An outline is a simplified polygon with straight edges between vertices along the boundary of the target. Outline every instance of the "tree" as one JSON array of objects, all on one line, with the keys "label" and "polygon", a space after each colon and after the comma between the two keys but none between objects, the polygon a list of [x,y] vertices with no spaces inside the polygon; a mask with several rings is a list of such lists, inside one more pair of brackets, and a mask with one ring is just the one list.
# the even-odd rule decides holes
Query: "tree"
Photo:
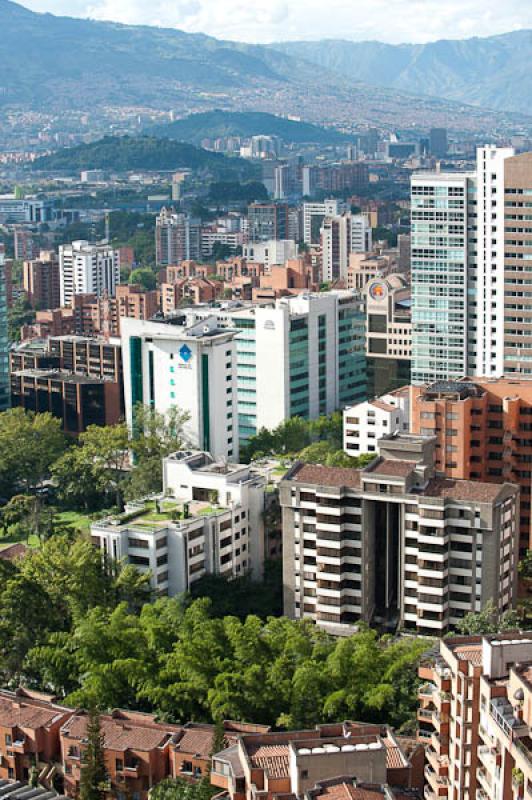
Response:
[{"label": "tree", "polygon": [[100,715],[94,703],[88,711],[87,729],[86,733],[87,745],[83,754],[80,778],[80,790],[79,794],[80,800],[104,800],[107,777],[104,758],[104,736],[101,729]]},{"label": "tree", "polygon": [[528,549],[525,556],[520,559],[518,566],[518,570],[520,577],[524,580],[530,580],[532,577],[532,550]]},{"label": "tree", "polygon": [[205,778],[196,783],[192,783],[182,778],[173,779],[169,778],[158,783],[150,792],[150,797],[154,800],[209,800],[218,790],[210,784],[209,780]]},{"label": "tree", "polygon": [[464,635],[479,635],[492,634],[509,630],[514,630],[519,628],[521,623],[518,613],[513,610],[506,611],[501,615],[498,614],[497,610],[492,601],[489,601],[480,612],[469,612],[457,625],[458,632]]},{"label": "tree", "polygon": [[77,509],[83,507],[86,511],[99,509],[103,506],[105,499],[105,487],[101,487],[101,482],[95,480],[94,465],[87,455],[81,443],[69,448],[55,463],[52,467],[52,476],[57,486],[57,492],[59,500],[68,507]]},{"label": "tree", "polygon": [[115,503],[118,508],[122,508],[122,488],[127,476],[126,472],[129,462],[129,440],[127,426],[124,422],[116,425],[102,427],[95,425],[90,425],[85,432],[80,435],[83,462],[91,465],[96,489],[107,494],[114,494]]},{"label": "tree", "polygon": [[28,493],[40,486],[50,474],[51,468],[67,447],[67,440],[61,429],[61,422],[48,413],[37,414],[20,408],[14,408],[0,414],[0,492],[11,495],[17,486],[22,486]]},{"label": "tree", "polygon": [[139,284],[146,290],[154,290],[156,287],[156,277],[152,270],[147,268],[137,268],[132,271],[129,277],[129,284]]}]

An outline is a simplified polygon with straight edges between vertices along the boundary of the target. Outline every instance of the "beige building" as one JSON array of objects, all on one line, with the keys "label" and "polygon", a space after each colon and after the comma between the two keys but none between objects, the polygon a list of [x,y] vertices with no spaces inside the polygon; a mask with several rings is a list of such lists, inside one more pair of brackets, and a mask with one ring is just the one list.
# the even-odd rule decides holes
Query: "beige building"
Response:
[{"label": "beige building", "polygon": [[432,662],[421,667],[419,673],[425,681],[419,690],[418,741],[425,743],[427,757],[425,799],[445,798],[449,800],[514,800],[532,796],[532,682],[532,633],[509,633],[486,636],[457,637],[440,641],[438,654]]},{"label": "beige building", "polygon": [[370,397],[380,395],[410,383],[410,368],[412,353],[411,293],[410,285],[404,275],[392,274],[385,278],[374,278],[367,283],[364,292],[366,300],[366,348],[368,379],[368,393]]}]

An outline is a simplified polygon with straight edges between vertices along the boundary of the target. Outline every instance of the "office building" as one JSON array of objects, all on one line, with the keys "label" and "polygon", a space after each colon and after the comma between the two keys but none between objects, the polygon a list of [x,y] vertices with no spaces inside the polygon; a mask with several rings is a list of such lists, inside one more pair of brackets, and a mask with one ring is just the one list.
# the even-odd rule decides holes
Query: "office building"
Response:
[{"label": "office building", "polygon": [[418,741],[426,745],[427,760],[425,798],[443,798],[447,800],[501,800],[526,797],[532,788],[532,758],[530,705],[532,690],[530,679],[532,667],[532,634],[513,631],[495,635],[453,637],[439,641],[439,652],[420,667],[419,674],[424,682],[419,690]]},{"label": "office building", "polygon": [[366,299],[366,350],[368,374],[368,395],[371,397],[380,395],[410,383],[412,329],[411,318],[411,288],[406,278],[399,274],[372,280],[367,284],[364,292]]},{"label": "office building", "polygon": [[114,296],[116,287],[120,282],[120,264],[118,252],[106,244],[92,244],[87,241],[82,240],[74,242],[70,245],[59,246],[60,289],[60,306],[71,305],[73,298],[76,294],[94,294],[99,297],[106,293]]},{"label": "office building", "polygon": [[437,158],[442,158],[447,155],[448,148],[447,129],[443,128],[431,128],[429,136],[429,153]]},{"label": "office building", "polygon": [[375,278],[385,278],[400,271],[394,255],[385,254],[371,253],[350,253],[346,279],[346,288],[362,292],[366,287],[369,281]]},{"label": "office building", "polygon": [[129,426],[133,425],[133,408],[138,403],[143,403],[165,414],[172,406],[190,414],[184,428],[185,435],[191,446],[211,452],[214,456],[237,460],[239,451],[237,395],[237,378],[235,331],[221,328],[213,314],[191,325],[183,315],[156,322],[123,318],[121,328],[126,416]]},{"label": "office building", "polygon": [[323,221],[325,217],[336,217],[348,211],[347,204],[339,199],[334,198],[327,199],[322,202],[305,202],[302,207],[303,225],[303,241],[307,244],[316,244],[320,242],[320,233]]},{"label": "office building", "polygon": [[18,224],[38,224],[51,221],[54,216],[54,210],[52,201],[18,197],[15,195],[0,195],[0,222]]},{"label": "office building", "polygon": [[156,219],[155,239],[156,243],[156,262],[158,266],[177,265],[186,260],[201,260],[201,224],[199,220],[195,220],[183,213],[178,213],[173,209],[163,207]]},{"label": "office building", "polygon": [[374,400],[369,400],[347,408],[343,412],[343,431],[344,451],[354,458],[364,454],[378,452],[378,442],[383,437],[400,433],[408,433],[410,429],[410,387],[407,386],[384,395]]},{"label": "office building", "polygon": [[354,215],[347,213],[334,217],[325,217],[322,224],[321,235],[322,261],[322,280],[326,282],[345,281],[347,277],[349,258],[352,253],[366,253],[372,249],[372,236],[368,218],[364,215]]},{"label": "office building", "polygon": [[[423,780],[422,770],[423,756],[421,748],[414,748],[408,755],[401,741],[388,726],[346,721],[342,723],[323,724],[307,730],[250,733],[239,736],[235,744],[213,756],[210,778],[213,785],[224,791],[229,800],[240,800],[244,798],[270,800],[282,796],[302,800],[324,796],[343,798],[338,792],[344,784],[347,790],[345,800],[375,800],[379,798],[419,798]],[[367,794],[357,786],[368,782],[373,786],[372,793]],[[391,787],[402,787],[402,794],[392,793]],[[387,795],[380,787],[387,785]],[[329,786],[336,791],[326,792]]]},{"label": "office building", "polygon": [[412,377],[414,384],[472,376],[499,377],[503,375],[532,374],[532,362],[528,300],[525,289],[532,248],[527,237],[532,230],[532,221],[527,219],[525,195],[532,190],[532,153],[514,155],[513,148],[478,147],[476,171],[468,173],[418,173],[412,177],[412,249],[411,268],[412,286],[413,354]]},{"label": "office building", "polygon": [[266,477],[250,466],[215,460],[206,452],[180,451],[163,460],[163,495],[148,502],[127,503],[125,517],[109,518],[95,522],[91,527],[92,541],[115,559],[123,559],[144,572],[150,572],[152,587],[158,593],[173,596],[189,591],[193,583],[208,574],[233,578],[252,572],[259,580],[263,570],[265,540],[263,515]]},{"label": "office building", "polygon": [[248,208],[248,240],[251,242],[256,242],[276,240],[286,240],[289,238],[288,233],[289,222],[288,205],[284,203],[253,203]]},{"label": "office building", "polygon": [[54,251],[41,251],[38,259],[24,260],[23,265],[23,287],[30,305],[36,309],[54,309],[59,307],[61,302],[60,287],[60,271],[59,260]]},{"label": "office building", "polygon": [[284,265],[287,260],[296,258],[298,254],[298,246],[293,240],[283,239],[275,239],[266,241],[251,241],[243,246],[242,251],[243,258],[250,262],[254,262],[262,264],[267,272],[274,265]]},{"label": "office building", "polygon": [[201,232],[201,254],[202,258],[207,259],[212,257],[213,250],[216,245],[227,247],[231,254],[235,254],[239,248],[243,247],[245,240],[244,233],[239,230],[229,230],[215,225],[211,227],[202,227]]},{"label": "office building", "polygon": [[434,466],[435,439],[397,434],[379,440],[380,456],[363,469],[331,468],[297,462],[281,483],[280,496],[283,514],[283,574],[285,615],[295,619],[310,618],[319,626],[336,633],[351,632],[359,622],[383,625],[394,631],[397,626],[422,634],[444,636],[469,612],[479,611],[492,601],[499,615],[513,607],[516,597],[519,512],[519,489],[513,484],[438,478]]},{"label": "office building", "polygon": [[0,412],[9,408],[9,349],[8,326],[8,308],[7,291],[6,270],[4,246],[0,243]]},{"label": "office building", "polygon": [[524,556],[527,549],[532,546],[532,537],[530,513],[531,481],[530,447],[532,447],[532,384],[529,380],[476,379],[450,382],[436,382],[423,387],[412,386],[411,429],[413,433],[436,437],[436,471],[450,478],[500,482],[505,480],[521,486],[520,535],[520,557]]},{"label": "office building", "polygon": [[314,197],[317,192],[342,193],[348,191],[355,193],[366,188],[369,182],[368,165],[360,161],[345,161],[337,164],[320,166],[314,165],[302,167],[302,196],[307,197]]},{"label": "office building", "polygon": [[263,427],[271,430],[290,417],[297,416],[307,419],[313,419],[366,398],[366,380],[364,314],[361,298],[351,292],[340,291],[315,294],[302,293],[293,297],[285,297],[268,306],[230,306],[225,309],[187,309],[189,319],[201,320],[215,313],[218,324],[239,331],[235,340],[239,437],[242,444]]}]

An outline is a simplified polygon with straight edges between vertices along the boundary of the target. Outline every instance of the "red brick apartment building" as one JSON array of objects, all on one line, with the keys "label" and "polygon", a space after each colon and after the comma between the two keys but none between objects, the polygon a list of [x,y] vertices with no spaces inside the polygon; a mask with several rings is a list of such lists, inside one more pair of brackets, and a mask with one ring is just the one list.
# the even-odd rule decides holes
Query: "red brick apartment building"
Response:
[{"label": "red brick apartment building", "polygon": [[417,434],[436,436],[436,472],[449,478],[483,481],[496,483],[511,482],[520,485],[521,495],[519,554],[521,558],[532,544],[531,516],[530,511],[532,479],[532,380],[475,378],[458,381],[440,381],[428,386],[411,386],[411,432]]}]

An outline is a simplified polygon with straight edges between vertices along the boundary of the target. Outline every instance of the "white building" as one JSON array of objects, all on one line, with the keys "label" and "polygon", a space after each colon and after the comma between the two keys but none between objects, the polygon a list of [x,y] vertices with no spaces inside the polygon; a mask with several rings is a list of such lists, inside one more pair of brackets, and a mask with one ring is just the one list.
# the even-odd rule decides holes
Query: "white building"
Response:
[{"label": "white building", "polygon": [[410,428],[410,397],[409,386],[402,388],[371,401],[366,401],[345,409],[343,413],[343,425],[344,449],[347,454],[353,457],[368,453],[376,453],[378,449],[377,441],[386,435],[400,433],[408,433]]},{"label": "white building", "polygon": [[296,258],[298,254],[298,246],[295,241],[287,239],[282,240],[256,241],[244,244],[242,252],[244,258],[251,262],[262,263],[267,270],[273,265],[285,264],[288,259]]},{"label": "white building", "polygon": [[506,373],[532,373],[526,362],[532,358],[527,352],[532,346],[528,313],[531,304],[524,286],[528,285],[532,255],[531,240],[525,238],[532,230],[532,223],[528,222],[522,195],[532,194],[532,154],[514,155],[513,149],[488,146],[477,149],[476,171],[466,173],[418,173],[411,178],[411,257],[413,348],[412,382],[421,383],[472,376],[498,377]]},{"label": "white building", "polygon": [[314,244],[320,242],[320,232],[324,217],[336,217],[348,211],[347,204],[339,199],[333,198],[331,199],[326,199],[322,202],[309,202],[303,203],[302,211],[303,221],[303,241],[307,244]]},{"label": "white building", "polygon": [[364,253],[372,250],[372,233],[368,218],[365,214],[354,215],[348,213],[333,217],[324,217],[321,232],[322,260],[322,281],[347,280],[350,253]]},{"label": "white building", "polygon": [[120,283],[120,265],[119,252],[107,244],[92,244],[84,240],[80,240],[59,247],[60,285],[60,300],[61,306],[71,305],[72,297],[77,294],[91,293],[100,296],[107,293],[113,297],[117,285]]},{"label": "white building", "polygon": [[215,317],[210,316],[194,324],[189,324],[184,315],[165,322],[156,322],[124,318],[121,325],[126,420],[131,427],[133,420],[133,408],[139,401],[165,414],[173,406],[189,413],[189,419],[185,426],[185,433],[192,446],[211,452],[217,458],[237,459],[239,450],[238,435],[237,384],[235,331],[220,328]]},{"label": "white building", "polygon": [[123,559],[143,572],[150,572],[153,590],[172,596],[188,591],[195,581],[207,574],[221,575],[231,579],[252,572],[259,580],[262,575],[264,558],[264,525],[263,518],[266,478],[248,465],[214,461],[209,453],[182,451],[163,459],[163,496],[127,504],[125,514],[95,522],[91,527],[91,538],[113,559]]},{"label": "white building", "polygon": [[218,324],[236,330],[238,420],[241,445],[263,427],[272,429],[291,416],[313,419],[366,398],[365,318],[362,300],[359,295],[346,291],[335,291],[282,298],[268,306],[230,304],[219,309],[193,308],[184,310],[190,323],[204,319],[215,313]]}]

